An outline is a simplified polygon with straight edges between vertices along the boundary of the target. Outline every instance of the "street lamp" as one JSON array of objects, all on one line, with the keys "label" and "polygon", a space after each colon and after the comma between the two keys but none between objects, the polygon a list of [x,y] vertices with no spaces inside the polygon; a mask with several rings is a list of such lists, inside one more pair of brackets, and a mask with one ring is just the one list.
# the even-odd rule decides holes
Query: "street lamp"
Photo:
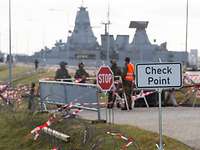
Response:
[{"label": "street lamp", "polygon": [[11,37],[12,39],[11,34],[11,0],[9,0],[9,58],[8,56],[9,60],[9,85],[11,88],[12,84],[12,59],[11,48],[11,43],[12,45],[11,41]]}]

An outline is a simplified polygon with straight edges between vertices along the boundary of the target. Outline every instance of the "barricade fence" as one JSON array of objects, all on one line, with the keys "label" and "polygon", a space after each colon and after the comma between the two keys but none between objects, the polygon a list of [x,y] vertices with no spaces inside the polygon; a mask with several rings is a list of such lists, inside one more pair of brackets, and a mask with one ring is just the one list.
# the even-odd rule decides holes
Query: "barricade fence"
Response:
[{"label": "barricade fence", "polygon": [[[45,109],[44,105],[48,103],[58,105],[63,105],[72,104],[73,106],[74,107],[79,108],[84,110],[84,109],[88,110],[97,111],[98,113],[98,119],[100,119],[100,108],[98,94],[98,89],[96,85],[95,84],[81,83],[66,82],[60,81],[49,81],[41,80],[39,81],[40,91],[41,109],[43,110]],[[84,104],[84,103],[88,104],[92,104],[90,105],[84,106],[80,104]],[[92,105],[95,103],[97,105]]]},{"label": "barricade fence", "polygon": [[192,89],[193,87],[196,92],[195,93],[196,98],[200,98],[200,75],[197,71],[197,73],[186,72],[184,75],[184,81],[187,88],[190,84]]},{"label": "barricade fence", "polygon": [[15,88],[13,87],[9,87],[9,85],[7,84],[0,84],[0,100],[2,100],[1,103],[3,102],[3,104],[12,104],[10,103],[14,104],[12,103],[20,104],[22,100],[24,97],[29,95],[29,90],[30,90],[28,86],[26,85],[20,85]]}]

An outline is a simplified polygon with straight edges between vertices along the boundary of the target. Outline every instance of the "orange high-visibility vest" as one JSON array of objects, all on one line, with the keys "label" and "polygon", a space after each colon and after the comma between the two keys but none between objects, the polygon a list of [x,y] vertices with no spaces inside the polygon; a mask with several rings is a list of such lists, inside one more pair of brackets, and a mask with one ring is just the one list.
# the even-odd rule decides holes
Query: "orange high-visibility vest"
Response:
[{"label": "orange high-visibility vest", "polygon": [[134,80],[134,65],[130,63],[128,64],[127,65],[127,73],[125,77],[125,80],[132,81]]}]

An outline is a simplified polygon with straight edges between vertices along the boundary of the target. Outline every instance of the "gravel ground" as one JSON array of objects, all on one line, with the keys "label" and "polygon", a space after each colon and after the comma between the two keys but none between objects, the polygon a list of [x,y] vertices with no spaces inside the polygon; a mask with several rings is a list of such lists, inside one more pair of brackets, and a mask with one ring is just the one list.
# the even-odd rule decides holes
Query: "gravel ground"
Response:
[{"label": "gravel ground", "polygon": [[[192,147],[196,150],[200,150],[200,108],[184,107],[165,107],[167,108],[163,108],[163,134],[170,137],[174,138]],[[158,117],[158,108],[134,108],[134,110],[127,112],[129,111],[122,111],[118,109],[114,109],[114,122],[118,124],[125,124],[137,126],[144,129],[155,132],[159,132]],[[94,120],[92,119],[97,119],[97,113],[94,112],[84,111],[81,114],[81,116],[87,119]],[[106,113],[105,109],[101,109],[101,115],[102,119],[106,119]]]}]

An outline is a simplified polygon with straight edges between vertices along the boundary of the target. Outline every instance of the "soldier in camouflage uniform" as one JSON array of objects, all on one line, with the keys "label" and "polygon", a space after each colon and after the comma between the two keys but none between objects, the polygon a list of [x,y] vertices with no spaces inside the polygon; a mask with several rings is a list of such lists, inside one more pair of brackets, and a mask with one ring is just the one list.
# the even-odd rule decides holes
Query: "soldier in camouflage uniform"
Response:
[{"label": "soldier in camouflage uniform", "polygon": [[81,64],[80,62],[78,66],[80,67],[76,70],[76,72],[74,78],[81,81],[78,82],[80,83],[85,83],[86,82],[86,78],[90,76],[89,75],[84,68],[84,65],[81,61]]},{"label": "soldier in camouflage uniform", "polygon": [[60,67],[61,68],[57,69],[55,77],[55,80],[62,79],[68,79],[72,77],[70,76],[67,69],[66,68],[67,63],[62,61],[61,63],[60,61]]},{"label": "soldier in camouflage uniform", "polygon": [[[118,67],[115,59],[113,59],[109,62],[111,63],[111,67],[110,67],[112,71],[114,76],[121,76],[122,74],[122,73],[119,67]],[[113,108],[116,98],[115,94],[114,96],[114,90],[113,92],[112,90],[108,92],[108,103],[107,108]],[[119,87],[118,86],[120,85],[115,85],[116,88],[115,91],[116,89],[115,93],[117,91]],[[117,103],[117,107],[120,108],[120,105],[118,101]]]}]

